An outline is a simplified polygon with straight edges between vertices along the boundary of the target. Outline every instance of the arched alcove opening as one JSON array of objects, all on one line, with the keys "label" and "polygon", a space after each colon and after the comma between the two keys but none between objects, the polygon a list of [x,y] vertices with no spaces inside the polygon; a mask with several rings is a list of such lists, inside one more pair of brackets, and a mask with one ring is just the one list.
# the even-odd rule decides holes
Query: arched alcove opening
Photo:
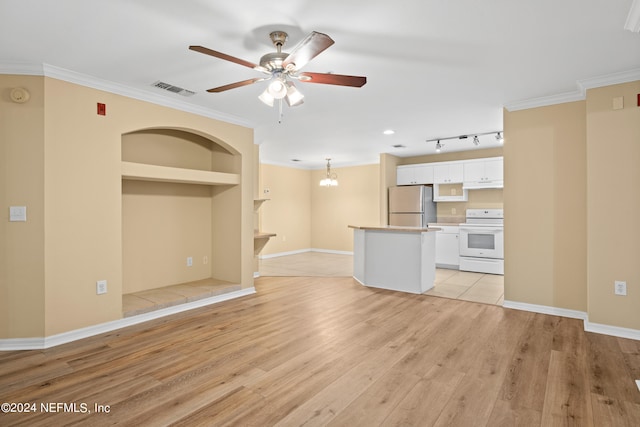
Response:
[{"label": "arched alcove opening", "polygon": [[122,134],[122,170],[123,312],[128,316],[241,289],[241,272],[241,155],[229,145],[195,131],[183,129],[153,128]]}]

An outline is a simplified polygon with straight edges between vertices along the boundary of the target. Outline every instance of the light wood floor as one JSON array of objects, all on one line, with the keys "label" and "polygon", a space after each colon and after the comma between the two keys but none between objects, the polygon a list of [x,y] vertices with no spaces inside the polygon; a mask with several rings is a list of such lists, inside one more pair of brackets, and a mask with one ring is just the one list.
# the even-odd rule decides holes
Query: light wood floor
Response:
[{"label": "light wood floor", "polygon": [[[309,251],[296,254],[264,259],[259,260],[260,276],[278,276],[349,277],[353,276],[353,257],[349,255]],[[437,268],[434,287],[425,294],[456,299],[500,305],[504,304],[504,276]]]},{"label": "light wood floor", "polygon": [[[0,414],[0,425],[59,426],[63,425],[190,426],[205,425],[272,426],[433,426],[640,426],[640,394],[633,380],[640,379],[640,342],[584,332],[579,320],[505,309],[494,305],[371,289],[358,284],[351,278],[329,278],[263,277],[256,280],[257,294],[182,313],[46,350],[0,353],[0,402],[35,402],[38,406],[36,413]],[[42,413],[40,403],[85,403],[92,412],[95,403],[109,406],[110,413]]]}]

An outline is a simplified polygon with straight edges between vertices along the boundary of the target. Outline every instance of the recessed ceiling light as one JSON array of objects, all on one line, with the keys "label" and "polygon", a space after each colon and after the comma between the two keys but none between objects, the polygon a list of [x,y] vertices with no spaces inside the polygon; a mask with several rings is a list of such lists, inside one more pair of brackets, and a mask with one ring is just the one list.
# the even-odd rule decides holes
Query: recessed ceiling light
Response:
[{"label": "recessed ceiling light", "polygon": [[382,134],[387,135],[392,135],[396,132],[395,131],[391,129],[388,129],[382,132],[384,133]]}]

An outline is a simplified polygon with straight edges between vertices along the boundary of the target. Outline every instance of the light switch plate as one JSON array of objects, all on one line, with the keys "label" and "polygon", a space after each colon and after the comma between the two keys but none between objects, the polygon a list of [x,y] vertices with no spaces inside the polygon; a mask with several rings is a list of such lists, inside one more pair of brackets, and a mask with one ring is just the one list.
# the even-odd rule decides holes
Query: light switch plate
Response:
[{"label": "light switch plate", "polygon": [[9,220],[12,222],[24,222],[27,220],[26,215],[26,206],[10,206],[10,216]]},{"label": "light switch plate", "polygon": [[107,280],[100,280],[96,282],[96,294],[100,295],[102,294],[106,294],[107,292]]},{"label": "light switch plate", "polygon": [[614,291],[615,295],[626,296],[627,294],[627,285],[626,281],[614,281]]}]

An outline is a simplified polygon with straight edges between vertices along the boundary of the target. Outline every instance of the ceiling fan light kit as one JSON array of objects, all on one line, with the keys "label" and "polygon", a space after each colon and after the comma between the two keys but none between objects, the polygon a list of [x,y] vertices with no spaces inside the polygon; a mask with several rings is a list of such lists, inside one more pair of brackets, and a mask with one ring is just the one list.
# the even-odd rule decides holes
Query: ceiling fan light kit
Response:
[{"label": "ceiling fan light kit", "polygon": [[263,81],[270,81],[267,87],[258,97],[262,102],[271,107],[274,105],[274,100],[280,100],[280,107],[283,98],[290,107],[302,105],[304,96],[289,79],[297,80],[303,82],[356,87],[362,87],[366,82],[366,77],[323,73],[300,72],[301,68],[314,58],[335,43],[328,35],[313,31],[294,47],[290,53],[282,52],[282,48],[288,39],[288,34],[283,31],[272,31],[269,36],[277,51],[263,55],[257,64],[200,46],[191,45],[189,49],[257,70],[267,75],[267,77],[250,79],[213,88],[206,90],[211,93],[217,93]]}]

